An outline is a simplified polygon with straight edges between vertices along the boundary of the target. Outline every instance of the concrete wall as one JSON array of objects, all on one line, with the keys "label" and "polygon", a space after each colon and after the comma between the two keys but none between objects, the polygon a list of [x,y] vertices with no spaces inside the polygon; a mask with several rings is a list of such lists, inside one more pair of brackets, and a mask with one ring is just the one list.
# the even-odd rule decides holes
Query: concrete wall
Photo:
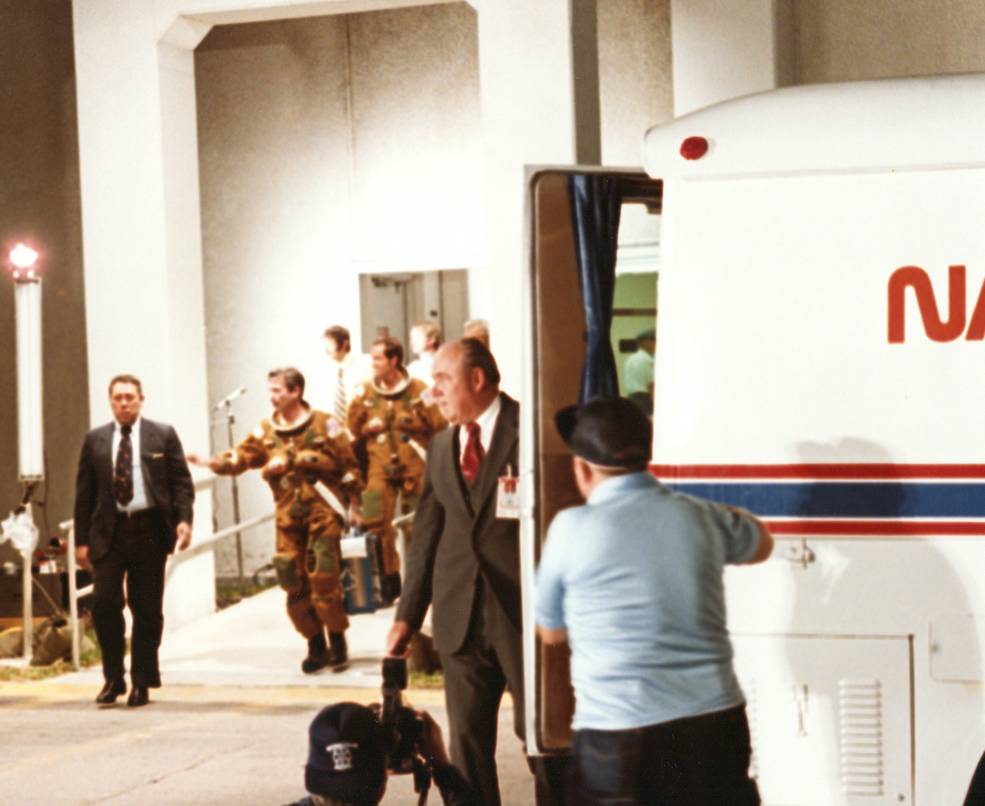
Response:
[{"label": "concrete wall", "polygon": [[[196,52],[209,389],[212,400],[245,383],[251,391],[237,403],[238,436],[267,411],[263,377],[270,366],[295,362],[316,381],[323,361],[319,336],[326,324],[340,320],[358,335],[358,272],[470,267],[484,254],[481,206],[476,15],[469,4],[459,4],[216,28]],[[6,117],[0,148],[0,247],[27,232],[45,244],[45,421],[50,481],[49,512],[53,524],[70,513],[76,451],[89,420],[71,9],[69,0],[0,0],[0,97]],[[985,69],[985,7],[976,0],[793,0],[798,82],[813,82]],[[604,0],[598,11],[603,161],[611,165],[638,165],[639,136],[647,126],[671,117],[670,0]],[[0,395],[6,411],[14,411],[12,291],[0,291]],[[0,489],[11,504],[17,495],[15,421],[9,415],[0,422]],[[247,479],[246,515],[268,507],[269,496],[255,477]]]},{"label": "concrete wall", "polygon": [[[31,3],[0,1],[0,107],[3,119],[0,154],[0,259],[4,261],[11,245],[22,238],[35,243],[43,254],[44,419],[48,476],[47,494],[48,518],[52,531],[71,514],[78,451],[89,420],[79,189],[79,164],[76,119],[71,5],[69,0],[36,0]],[[13,285],[4,271],[0,277],[0,422],[0,518],[16,504],[20,492],[17,475],[15,351]]]},{"label": "concrete wall", "polygon": [[[309,377],[309,400],[321,406],[325,364],[321,332],[332,323],[346,324],[360,348],[358,273],[374,271],[462,268],[473,264],[479,232],[477,60],[475,14],[465,3],[400,10],[214,28],[196,52],[205,283],[210,394],[214,400],[243,384],[250,390],[236,405],[238,438],[269,412],[265,389],[266,371],[273,366],[296,365]],[[242,510],[247,517],[270,509],[270,495],[256,473],[241,479]],[[247,569],[269,560],[272,531],[247,539]],[[230,512],[227,481],[219,481],[220,524]],[[230,551],[220,556],[220,573],[229,573]]]},{"label": "concrete wall", "polygon": [[[359,342],[357,274],[376,271],[469,268],[480,262],[484,251],[476,15],[465,3],[361,14],[215,28],[195,51],[210,391],[213,400],[244,383],[251,391],[237,403],[237,437],[267,412],[263,379],[269,367],[296,363],[309,378],[309,397],[318,406],[324,362],[319,334],[329,323],[342,322]],[[669,1],[615,0],[601,5],[599,16],[605,162],[638,165],[641,131],[671,115]],[[269,494],[255,474],[241,480],[242,509],[247,516],[269,509]],[[267,560],[272,536],[249,538],[246,567],[253,568]],[[230,509],[227,481],[219,481],[220,524]],[[221,559],[220,573],[229,572],[230,552]]]},{"label": "concrete wall", "polygon": [[798,83],[808,83],[981,71],[985,70],[985,5],[979,0],[846,0],[796,0]]},{"label": "concrete wall", "polygon": [[[324,363],[319,333],[331,322],[347,324],[359,344],[358,273],[473,267],[484,260],[476,13],[463,3],[350,15],[216,27],[196,51],[196,64],[210,397],[216,399],[244,383],[251,391],[237,403],[237,437],[267,412],[263,376],[272,365],[295,364],[306,373],[316,406]],[[985,67],[975,63],[975,43],[985,14],[973,1],[950,5],[944,14],[931,2],[813,0],[793,4],[797,77],[804,82]],[[647,127],[673,116],[670,0],[606,0],[598,10],[603,163],[613,165],[639,165],[640,136]],[[242,479],[243,512],[248,516],[269,508],[269,495],[255,474]],[[265,562],[272,537],[249,540],[247,568]],[[220,523],[229,511],[229,500],[220,495]]]},{"label": "concrete wall", "polygon": [[473,266],[481,252],[479,136],[478,67],[476,13],[465,3],[354,15],[348,18],[352,80],[353,260],[358,271],[370,271],[375,263],[385,268],[449,269]]},{"label": "concrete wall", "polygon": [[598,5],[599,65],[603,164],[617,166],[637,166],[641,164],[641,144],[643,132],[651,126],[671,120],[673,113],[670,26],[670,0],[608,0]]}]

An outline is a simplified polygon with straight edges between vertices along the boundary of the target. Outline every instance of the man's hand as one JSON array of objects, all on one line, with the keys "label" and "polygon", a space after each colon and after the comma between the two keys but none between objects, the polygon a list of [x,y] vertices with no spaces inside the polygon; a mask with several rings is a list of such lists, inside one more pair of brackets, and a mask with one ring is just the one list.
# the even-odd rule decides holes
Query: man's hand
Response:
[{"label": "man's hand", "polygon": [[194,452],[185,454],[186,461],[190,464],[201,467],[207,468],[215,472],[221,468],[222,464],[222,460],[218,457],[206,458]]},{"label": "man's hand", "polygon": [[396,620],[390,630],[387,639],[387,655],[395,657],[405,657],[409,652],[409,643],[412,633],[410,626],[406,621]]},{"label": "man's hand", "polygon": [[568,639],[566,629],[548,628],[537,624],[536,631],[543,643],[550,646],[564,644]]},{"label": "man's hand", "polygon": [[92,566],[89,557],[89,548],[87,544],[82,546],[77,546],[75,551],[76,557],[76,562],[81,569],[88,571],[92,571]]},{"label": "man's hand", "polygon": [[188,548],[191,542],[192,534],[190,524],[186,522],[181,522],[177,524],[176,530],[177,540],[176,547],[178,551],[182,551]]}]

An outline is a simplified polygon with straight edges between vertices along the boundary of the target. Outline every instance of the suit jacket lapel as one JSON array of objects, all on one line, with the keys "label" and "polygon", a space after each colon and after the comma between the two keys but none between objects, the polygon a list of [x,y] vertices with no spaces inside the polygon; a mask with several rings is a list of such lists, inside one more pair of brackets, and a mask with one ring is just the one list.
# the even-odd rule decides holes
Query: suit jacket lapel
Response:
[{"label": "suit jacket lapel", "polygon": [[139,467],[142,478],[146,498],[149,505],[153,505],[154,498],[150,485],[150,474],[146,457],[159,450],[157,437],[158,433],[151,422],[144,418],[140,419],[140,446]]},{"label": "suit jacket lapel", "polygon": [[[473,504],[476,515],[481,511],[487,499],[494,490],[500,474],[516,443],[518,436],[516,417],[516,402],[501,393],[501,409],[497,420],[489,450],[481,463],[473,497]],[[515,466],[512,470],[514,475],[519,471]]]},{"label": "suit jacket lapel", "polygon": [[449,478],[456,491],[457,499],[461,505],[463,512],[471,519],[475,517],[469,499],[467,485],[461,472],[459,459],[460,455],[460,426],[451,426],[449,430],[448,450],[446,454],[446,459],[449,463],[449,473],[445,474],[436,474],[441,478]]},{"label": "suit jacket lapel", "polygon": [[147,456],[160,450],[158,438],[158,432],[151,422],[142,417],[140,425],[140,440],[141,466],[145,465],[144,458]]}]

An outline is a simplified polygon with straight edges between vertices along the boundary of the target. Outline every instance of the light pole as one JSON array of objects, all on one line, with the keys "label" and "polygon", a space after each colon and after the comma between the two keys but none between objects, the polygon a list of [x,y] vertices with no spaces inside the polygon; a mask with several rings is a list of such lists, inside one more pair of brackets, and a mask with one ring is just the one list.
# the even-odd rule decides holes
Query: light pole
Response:
[{"label": "light pole", "polygon": [[38,270],[39,252],[23,243],[18,243],[8,254],[8,267],[15,285],[16,350],[18,414],[18,476],[23,488],[21,505],[26,509],[24,514],[33,532],[33,538],[23,548],[23,654],[26,661],[31,660],[33,637],[33,616],[31,560],[37,540],[37,531],[34,527],[31,500],[34,489],[44,480],[41,313],[41,280]]}]

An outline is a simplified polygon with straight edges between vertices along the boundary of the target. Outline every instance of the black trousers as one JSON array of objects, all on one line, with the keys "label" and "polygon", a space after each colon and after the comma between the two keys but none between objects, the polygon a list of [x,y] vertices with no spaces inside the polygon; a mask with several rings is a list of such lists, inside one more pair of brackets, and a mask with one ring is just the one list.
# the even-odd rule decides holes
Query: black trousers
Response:
[{"label": "black trousers", "polygon": [[[525,741],[522,636],[508,620],[495,597],[480,584],[467,640],[458,652],[441,654],[445,683],[446,706],[450,725],[449,752],[451,760],[478,795],[477,806],[500,806],[501,802],[495,756],[498,728],[498,712],[504,691],[508,686],[514,705],[514,732],[521,741]],[[537,805],[542,806],[560,806],[565,803],[568,757],[531,757],[528,762],[535,777]]]},{"label": "black trousers", "polygon": [[756,784],[748,775],[751,751],[749,731],[744,705],[726,710],[631,730],[579,730],[574,733],[570,791],[577,794],[575,804],[607,806],[756,806],[761,802]]},{"label": "black trousers", "polygon": [[[106,680],[122,680],[124,675],[125,636],[124,605],[128,605],[133,618],[133,628],[131,640],[131,681],[133,686],[160,687],[158,656],[164,621],[162,609],[166,559],[163,537],[166,528],[159,510],[150,510],[132,517],[117,515],[110,551],[93,564],[93,619],[102,654],[103,675]],[[124,579],[127,593],[124,598]]]}]

